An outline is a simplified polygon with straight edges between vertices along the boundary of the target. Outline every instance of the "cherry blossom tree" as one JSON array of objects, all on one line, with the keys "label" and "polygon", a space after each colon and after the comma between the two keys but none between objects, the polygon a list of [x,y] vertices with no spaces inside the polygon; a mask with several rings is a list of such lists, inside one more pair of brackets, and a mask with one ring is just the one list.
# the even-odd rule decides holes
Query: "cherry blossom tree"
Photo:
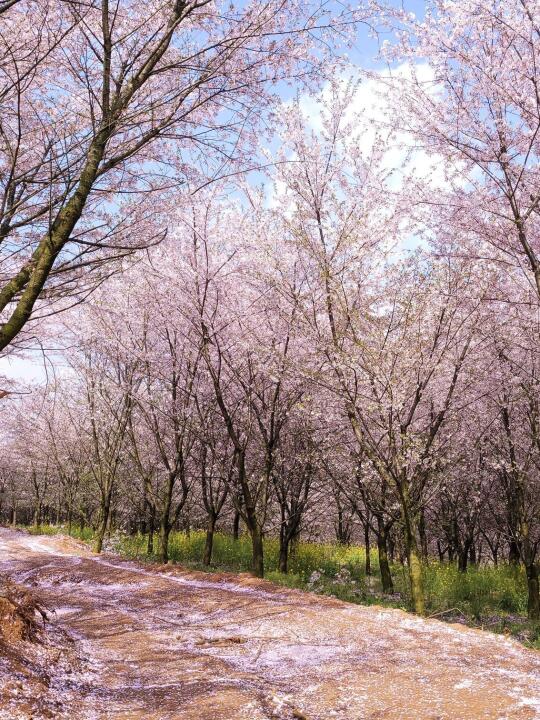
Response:
[{"label": "cherry blossom tree", "polygon": [[536,4],[527,0],[513,0],[503,3],[485,0],[481,2],[428,2],[425,18],[421,21],[406,13],[395,13],[394,18],[399,24],[398,41],[387,45],[387,57],[407,62],[407,71],[384,75],[389,109],[387,120],[410,142],[435,158],[444,176],[444,184],[418,183],[413,205],[424,208],[429,227],[435,228],[436,246],[442,252],[487,259],[505,272],[510,265],[525,273],[529,292],[540,298],[540,270],[537,244],[540,200],[538,192],[540,109],[538,57],[539,24]]},{"label": "cherry blossom tree", "polygon": [[[536,318],[540,291],[540,269],[538,255],[538,187],[540,113],[537,60],[539,31],[538,7],[527,0],[504,3],[488,1],[482,2],[429,2],[426,16],[421,22],[406,13],[391,13],[399,28],[397,39],[387,47],[388,57],[408,62],[408,72],[395,73],[386,79],[394,127],[429,154],[438,158],[446,184],[435,189],[431,182],[418,182],[413,206],[438,254],[484,261],[492,275],[492,289],[482,299],[499,316],[507,334],[502,352],[503,364],[529,348],[527,387],[536,374],[529,358],[537,352]],[[501,454],[503,484],[512,507],[510,511],[513,541],[528,571],[530,617],[538,617],[538,583],[533,547],[528,539],[533,512],[530,497],[525,501],[531,462],[534,466],[534,439],[526,431],[535,425],[535,408],[502,387],[512,387],[518,380],[523,364],[521,360],[505,373],[506,379],[495,392],[494,412],[503,433],[493,432],[493,443],[487,454]],[[493,378],[503,372],[499,351],[492,351],[499,364]],[[530,439],[521,441],[522,432]],[[493,462],[482,456],[482,462]]]},{"label": "cherry blossom tree", "polygon": [[169,208],[178,201],[178,187],[189,193],[220,175],[244,168],[258,125],[273,101],[278,81],[316,81],[328,59],[327,50],[338,27],[345,33],[364,17],[363,12],[288,0],[247,3],[240,7],[203,0],[161,0],[125,3],[114,0],[75,1],[22,0],[2,5],[3,49],[0,57],[2,124],[0,142],[1,191],[0,210],[0,351],[4,351],[18,337],[28,321],[54,313],[71,303],[82,301],[94,287],[117,268],[116,263],[134,250],[152,245],[167,233]]}]

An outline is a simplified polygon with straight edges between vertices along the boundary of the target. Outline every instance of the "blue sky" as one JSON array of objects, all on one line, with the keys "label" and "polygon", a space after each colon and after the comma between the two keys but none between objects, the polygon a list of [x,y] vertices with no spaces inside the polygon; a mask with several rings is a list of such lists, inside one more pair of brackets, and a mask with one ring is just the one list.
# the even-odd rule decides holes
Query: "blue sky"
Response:
[{"label": "blue sky", "polygon": [[[376,57],[378,48],[376,40],[370,36],[367,28],[363,28],[359,32],[355,50],[350,53],[350,59],[355,63],[363,67],[370,68],[377,67]],[[426,4],[424,0],[390,0],[390,5],[402,8],[408,12],[414,13],[417,18],[422,18],[424,14]],[[380,40],[384,40],[383,35]]]}]

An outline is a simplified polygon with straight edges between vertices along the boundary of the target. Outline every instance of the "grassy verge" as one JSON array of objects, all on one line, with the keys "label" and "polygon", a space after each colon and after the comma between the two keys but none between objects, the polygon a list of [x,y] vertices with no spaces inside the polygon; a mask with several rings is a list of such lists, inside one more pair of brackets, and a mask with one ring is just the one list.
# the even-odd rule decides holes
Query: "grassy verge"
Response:
[{"label": "grassy verge", "polygon": [[[425,565],[426,606],[428,615],[514,636],[526,645],[540,649],[540,625],[528,622],[526,617],[527,593],[523,569],[508,565],[470,567],[466,573],[460,573],[454,565],[431,561]],[[265,558],[266,578],[278,584],[331,596],[350,602],[408,609],[410,605],[406,568],[397,563],[391,567],[396,592],[392,595],[382,595],[376,552],[371,554],[372,576],[365,575],[365,548],[358,546],[345,547],[333,544],[300,543],[290,561],[289,574],[278,573],[278,541],[268,538],[265,542]],[[205,538],[204,532],[193,531],[189,534],[175,532],[171,534],[169,550],[171,561],[196,569],[208,571],[244,572],[250,570],[251,548],[249,539],[245,536],[236,541],[229,536],[217,533],[215,537],[212,567],[208,568],[201,564]],[[112,550],[126,557],[151,562],[158,558],[146,554],[147,536],[115,534],[108,540],[104,549]],[[90,542],[94,537],[91,528],[72,527],[71,536]],[[54,534],[67,531],[66,527],[42,526],[28,529],[37,534]]]}]

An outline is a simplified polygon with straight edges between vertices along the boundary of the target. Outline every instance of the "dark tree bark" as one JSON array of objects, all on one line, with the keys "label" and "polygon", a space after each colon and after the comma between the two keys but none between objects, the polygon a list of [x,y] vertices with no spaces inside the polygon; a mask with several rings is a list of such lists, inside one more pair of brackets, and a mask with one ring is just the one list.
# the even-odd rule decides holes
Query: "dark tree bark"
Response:
[{"label": "dark tree bark", "polygon": [[382,587],[383,592],[387,594],[392,594],[394,589],[388,557],[388,548],[389,532],[390,528],[384,522],[383,517],[377,517],[377,545]]},{"label": "dark tree bark", "polygon": [[233,538],[236,542],[239,538],[240,522],[241,516],[239,511],[235,509],[233,520]]}]

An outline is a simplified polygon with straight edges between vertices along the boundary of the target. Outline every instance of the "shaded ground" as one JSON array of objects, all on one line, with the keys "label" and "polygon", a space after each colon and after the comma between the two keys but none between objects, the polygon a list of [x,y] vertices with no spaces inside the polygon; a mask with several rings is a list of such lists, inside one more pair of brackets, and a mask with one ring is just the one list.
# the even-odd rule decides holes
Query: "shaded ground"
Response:
[{"label": "shaded ground", "polygon": [[186,573],[172,567],[151,568],[109,556],[97,557],[77,542],[63,537],[36,537],[0,528],[0,573],[8,573],[12,580],[32,588],[54,612],[43,647],[24,644],[18,657],[8,657],[0,644],[0,719],[59,718],[134,720],[237,720],[300,719],[315,720],[471,720],[475,719],[528,720],[540,717],[540,655],[507,638],[431,620],[422,620],[401,611],[349,605],[334,600],[277,587],[251,577]]}]

